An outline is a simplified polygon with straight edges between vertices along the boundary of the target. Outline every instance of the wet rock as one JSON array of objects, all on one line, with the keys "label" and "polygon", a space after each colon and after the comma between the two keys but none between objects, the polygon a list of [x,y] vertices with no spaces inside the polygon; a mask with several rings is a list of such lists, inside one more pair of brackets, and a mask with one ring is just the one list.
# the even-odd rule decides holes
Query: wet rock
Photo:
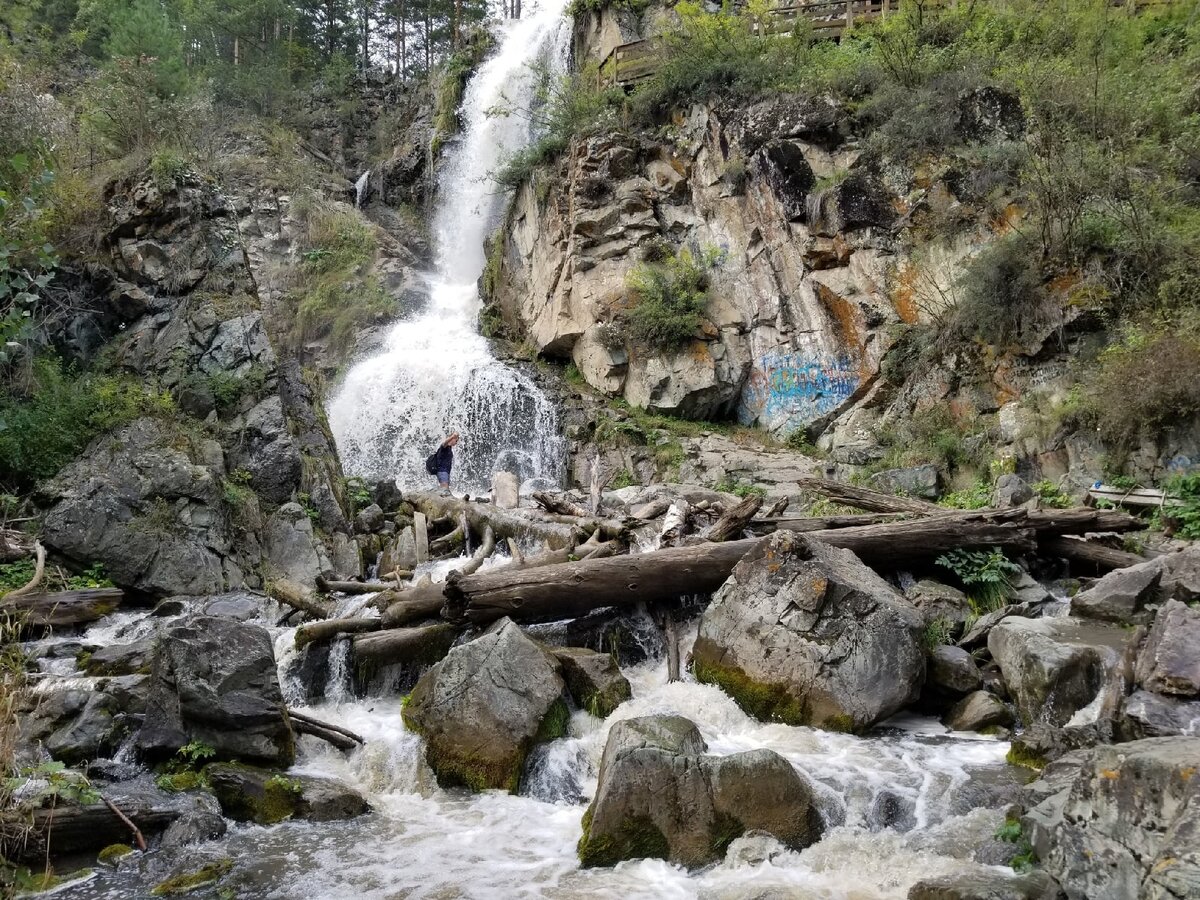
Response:
[{"label": "wet rock", "polygon": [[1121,713],[1120,732],[1125,740],[1178,735],[1195,735],[1200,733],[1200,701],[1187,701],[1168,697],[1146,691],[1136,691],[1124,700]]},{"label": "wet rock", "polygon": [[201,606],[200,611],[202,615],[233,619],[239,621],[247,621],[257,618],[262,612],[262,601],[255,596],[243,593],[235,593],[210,599]]},{"label": "wet rock", "polygon": [[293,818],[319,822],[349,819],[365,814],[370,808],[365,798],[352,788],[334,779],[281,773],[243,765],[218,763],[205,766],[204,773],[225,815],[238,821],[251,821],[265,826]]},{"label": "wet rock", "polygon": [[971,654],[958,647],[943,645],[935,648],[928,654],[926,685],[927,691],[937,697],[958,699],[981,688],[982,682],[979,670]]},{"label": "wet rock", "polygon": [[220,758],[243,759],[284,766],[290,765],[294,757],[294,737],[284,709],[270,634],[261,626],[214,617],[196,616],[163,629],[155,653],[145,720],[137,737],[138,749],[151,756],[169,756],[188,743],[199,742],[214,748]]},{"label": "wet rock", "polygon": [[88,657],[84,669],[89,676],[149,675],[151,659],[155,644],[154,639],[147,639],[128,644],[114,644],[99,648]]},{"label": "wet rock", "polygon": [[385,520],[384,511],[378,504],[372,503],[357,513],[353,524],[358,534],[368,534],[378,531],[382,526]]},{"label": "wet rock", "polygon": [[332,571],[332,567],[319,540],[314,533],[312,520],[304,508],[292,501],[280,507],[267,522],[264,534],[264,555],[273,575],[303,586],[313,586],[318,575]]},{"label": "wet rock", "polygon": [[1075,595],[1071,602],[1071,613],[1075,616],[1120,623],[1143,623],[1149,621],[1150,612],[1144,609],[1146,603],[1152,600],[1162,576],[1163,566],[1157,559],[1109,572],[1087,589]]},{"label": "wet rock", "polygon": [[163,849],[193,845],[219,839],[226,834],[228,827],[226,820],[219,811],[205,810],[196,810],[182,815],[168,826],[163,833],[158,846]]},{"label": "wet rock", "polygon": [[391,513],[398,509],[403,501],[402,493],[395,480],[390,478],[380,480],[371,486],[372,501],[387,513]]},{"label": "wet rock", "polygon": [[925,657],[918,640],[923,626],[918,612],[887,583],[849,551],[831,547],[793,532],[777,532],[742,559],[703,614],[693,653],[693,668],[699,680],[720,685],[747,711],[764,721],[779,721],[849,731],[864,729],[911,703],[919,693],[925,674]]},{"label": "wet rock", "polygon": [[987,640],[993,628],[1001,622],[1012,617],[1037,618],[1041,613],[1034,604],[1009,604],[996,611],[981,616],[975,621],[958,642],[958,646],[969,650],[973,650],[986,645]]},{"label": "wet rock", "polygon": [[721,757],[704,756],[705,746],[694,724],[679,716],[654,716],[620,721],[611,728],[602,759],[595,796],[584,817],[583,836],[578,845],[583,866],[608,866],[625,859],[656,857],[694,868],[721,859],[732,841],[749,831],[767,832],[792,849],[802,849],[819,839],[823,828],[810,785],[786,760],[770,750],[757,750]]},{"label": "wet rock", "polygon": [[908,891],[908,900],[1056,900],[1061,896],[1057,885],[1051,877],[1041,872],[1034,872],[1021,875],[992,870],[963,872],[937,878],[921,880]]},{"label": "wet rock", "polygon": [[1090,749],[1063,761],[1048,784],[1031,788],[1045,797],[1022,818],[1022,824],[1045,870],[1060,883],[1069,900],[1137,897],[1167,900],[1193,896],[1200,879],[1200,781],[1194,775],[1200,768],[1200,738],[1170,736]]},{"label": "wet rock", "polygon": [[568,647],[554,649],[552,653],[562,666],[562,673],[567,689],[577,706],[601,718],[606,718],[622,703],[631,698],[632,694],[628,680],[623,676],[612,655],[585,649]]},{"label": "wet rock", "polygon": [[1170,600],[1159,610],[1137,661],[1135,675],[1137,682],[1147,690],[1183,699],[1200,698],[1200,611],[1176,600]]},{"label": "wet rock", "polygon": [[761,173],[778,200],[786,218],[792,221],[803,221],[806,215],[806,202],[810,191],[815,187],[817,180],[799,143],[787,140],[776,140],[768,143],[758,153],[757,160]]},{"label": "wet rock", "polygon": [[1002,670],[1006,684],[1014,698],[1023,724],[1042,722],[1053,726],[1064,726],[1080,710],[1092,703],[1118,663],[1130,635],[1119,627],[1070,619],[1034,619],[1008,617],[993,628],[988,637],[988,649]]},{"label": "wet rock", "polygon": [[137,728],[145,708],[148,691],[148,678],[142,674],[116,677],[51,679],[41,683],[23,699],[20,709],[18,757],[31,763],[39,761],[42,749],[54,759],[70,764],[82,763],[114,752],[128,733]]},{"label": "wet rock", "polygon": [[892,494],[900,494],[912,497],[933,500],[940,496],[940,476],[936,467],[932,465],[923,465],[915,467],[885,470],[870,477],[870,485],[879,490]]},{"label": "wet rock", "polygon": [[557,660],[522,633],[518,626],[507,618],[499,620],[479,638],[454,648],[419,679],[402,714],[407,727],[426,738],[425,758],[443,786],[462,785],[475,790],[501,788],[516,792],[527,753],[535,743],[563,735],[569,715],[562,698],[564,687]]},{"label": "wet rock", "polygon": [[493,474],[492,485],[492,502],[500,509],[514,509],[518,507],[520,502],[520,482],[518,476],[511,472],[501,471]]},{"label": "wet rock", "polygon": [[884,790],[877,794],[867,815],[868,825],[873,832],[888,829],[900,832],[910,831],[916,825],[915,804],[892,791]]},{"label": "wet rock", "polygon": [[957,625],[964,623],[974,616],[970,601],[962,591],[931,579],[921,579],[905,591],[905,596],[918,610],[926,626],[940,619]]},{"label": "wet rock", "polygon": [[951,708],[943,718],[942,723],[953,731],[966,731],[983,732],[1010,727],[1014,721],[1011,710],[998,698],[986,691],[978,690],[966,696]]},{"label": "wet rock", "polygon": [[998,476],[993,495],[993,504],[998,507],[1007,508],[1021,506],[1033,499],[1034,493],[1031,487],[1020,476],[1009,473]]}]

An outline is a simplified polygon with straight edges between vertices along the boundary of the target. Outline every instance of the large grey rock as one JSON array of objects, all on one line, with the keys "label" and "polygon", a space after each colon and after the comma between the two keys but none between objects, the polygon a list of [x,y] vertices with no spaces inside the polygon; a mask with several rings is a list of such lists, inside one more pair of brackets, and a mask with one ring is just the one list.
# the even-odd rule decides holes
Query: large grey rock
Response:
[{"label": "large grey rock", "polygon": [[974,731],[978,732],[1011,726],[1014,720],[1011,710],[996,696],[985,691],[979,690],[966,696],[951,708],[942,719],[944,725],[954,731]]},{"label": "large grey rock", "polygon": [[606,718],[622,703],[632,697],[630,684],[621,672],[612,655],[577,647],[553,648],[552,653],[559,662],[566,686],[572,698],[579,707],[601,718]]},{"label": "large grey rock", "polygon": [[1032,488],[1020,476],[1009,473],[998,477],[995,486],[993,497],[993,505],[1004,508],[1021,506],[1030,501],[1034,495]]},{"label": "large grey rock", "polygon": [[562,699],[564,685],[556,659],[526,636],[516,624],[507,618],[499,620],[483,636],[454,648],[419,679],[402,713],[405,724],[426,739],[425,758],[443,786],[462,785],[475,790],[502,788],[516,793],[527,753],[537,741],[562,736],[569,714]]},{"label": "large grey rock", "polygon": [[379,530],[385,522],[384,512],[378,504],[371,503],[357,513],[354,522],[356,532],[360,534],[368,534]]},{"label": "large grey rock", "polygon": [[302,473],[302,458],[299,447],[289,431],[281,399],[277,394],[263,399],[234,423],[238,426],[238,439],[229,450],[229,465],[232,470],[242,470],[250,475],[250,485],[258,496],[272,504],[286,503],[300,482]]},{"label": "large grey rock", "polygon": [[1086,590],[1080,592],[1071,600],[1071,613],[1076,616],[1120,623],[1141,623],[1149,620],[1149,614],[1144,608],[1145,604],[1153,598],[1163,573],[1163,564],[1156,559],[1110,572]]},{"label": "large grey rock", "polygon": [[321,543],[316,537],[311,519],[304,508],[294,502],[289,502],[280,507],[268,520],[264,534],[264,556],[272,576],[306,587],[313,586],[318,575],[332,571],[332,567]]},{"label": "large grey rock", "polygon": [[147,675],[127,675],[122,677],[48,679],[41,681],[22,699],[18,719],[18,758],[31,764],[40,761],[42,749],[56,760],[75,765],[115,752],[126,735],[137,727],[145,710],[149,688]]},{"label": "large grey rock", "polygon": [[1000,667],[1009,691],[1015,699],[1022,722],[1026,725],[1039,722],[1054,726],[1065,726],[1074,715],[1094,700],[1118,663],[1130,636],[1128,632],[1116,626],[1065,618],[1032,619],[1010,616],[994,627],[988,637],[988,649]]},{"label": "large grey rock", "polygon": [[959,647],[942,645],[933,649],[928,655],[926,687],[927,692],[945,698],[959,699],[972,692],[981,689],[982,679],[978,668],[972,655]]},{"label": "large grey rock", "polygon": [[633,406],[655,412],[697,419],[717,418],[731,409],[750,364],[749,352],[740,337],[731,335],[729,342],[721,341],[694,340],[677,352],[661,354],[637,354],[630,361],[624,387],[624,398]]},{"label": "large grey rock", "polygon": [[1187,701],[1139,690],[1125,698],[1122,706],[1120,727],[1122,736],[1127,740],[1178,735],[1200,735],[1200,701]]},{"label": "large grey rock", "polygon": [[793,532],[778,532],[743,557],[704,613],[693,652],[694,670],[701,681],[719,684],[746,710],[761,719],[850,731],[864,729],[911,703],[918,695],[925,676],[925,658],[920,643],[922,618],[908,602],[850,551],[834,548]]},{"label": "large grey rock", "polygon": [[908,900],[1056,900],[1060,895],[1058,887],[1051,877],[1041,872],[1033,872],[1026,874],[1007,873],[994,869],[959,873],[919,881],[908,892]]},{"label": "large grey rock", "polygon": [[1200,698],[1200,611],[1174,599],[1162,606],[1156,617],[1136,663],[1136,678],[1139,684],[1147,690],[1180,698]]},{"label": "large grey rock", "polygon": [[204,774],[220,804],[224,814],[238,821],[251,821],[263,825],[270,825],[291,818],[322,822],[353,818],[368,812],[370,808],[365,798],[354,789],[332,778],[285,774],[243,765],[216,763],[205,767]]},{"label": "large grey rock", "polygon": [[1069,900],[1093,900],[1097,898],[1146,898],[1178,900],[1197,896],[1200,880],[1200,810],[1200,737],[1169,737],[1098,747],[1063,759],[1052,783],[1039,792],[1045,797],[1021,819],[1044,869],[1060,883]]},{"label": "large grey rock", "polygon": [[792,849],[802,849],[819,839],[823,828],[810,785],[787,761],[772,751],[763,749],[721,757],[702,756],[706,748],[694,724],[679,716],[653,716],[620,721],[611,728],[601,763],[596,794],[584,818],[584,832],[579,844],[580,861],[586,866],[610,866],[624,859],[656,857],[687,866],[701,866],[722,858],[731,841],[749,831],[767,832]]},{"label": "large grey rock", "polygon": [[909,468],[890,469],[877,473],[870,478],[871,486],[888,493],[906,495],[912,497],[934,500],[940,495],[940,476],[935,465],[922,465]]},{"label": "large grey rock", "polygon": [[169,756],[188,743],[200,742],[213,748],[221,759],[242,759],[286,766],[294,759],[294,739],[280,690],[271,636],[262,626],[214,617],[196,616],[163,629],[154,657],[151,686],[144,723],[136,738],[139,749],[150,756]]},{"label": "large grey rock", "polygon": [[84,669],[89,676],[111,676],[149,674],[151,660],[155,644],[154,639],[146,639],[127,644],[113,644],[99,648],[88,657]]},{"label": "large grey rock", "polygon": [[613,329],[598,325],[594,325],[583,332],[572,349],[572,359],[585,381],[594,388],[611,396],[619,395],[623,389],[629,361],[628,354],[618,333]]},{"label": "large grey rock", "polygon": [[940,619],[953,624],[959,625],[973,619],[975,614],[968,598],[962,591],[931,579],[922,579],[905,590],[905,596],[918,610],[926,626]]}]

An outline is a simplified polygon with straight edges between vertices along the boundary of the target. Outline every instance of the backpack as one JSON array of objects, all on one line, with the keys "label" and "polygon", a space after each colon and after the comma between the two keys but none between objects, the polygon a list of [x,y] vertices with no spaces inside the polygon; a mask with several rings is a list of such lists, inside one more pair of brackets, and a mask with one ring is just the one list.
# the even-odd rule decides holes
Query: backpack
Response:
[{"label": "backpack", "polygon": [[428,474],[433,475],[437,475],[437,453],[436,451],[428,457],[425,463],[425,467]]}]

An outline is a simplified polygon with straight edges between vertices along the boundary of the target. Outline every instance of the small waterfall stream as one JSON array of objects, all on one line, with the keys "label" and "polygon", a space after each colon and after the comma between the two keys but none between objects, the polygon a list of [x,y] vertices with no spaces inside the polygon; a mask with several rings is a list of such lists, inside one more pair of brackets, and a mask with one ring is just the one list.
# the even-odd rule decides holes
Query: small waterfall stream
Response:
[{"label": "small waterfall stream", "polygon": [[[496,360],[476,326],[480,304],[477,283],[485,264],[483,244],[502,212],[504,194],[490,176],[510,154],[528,145],[533,136],[528,118],[519,113],[533,105],[537,80],[534,63],[562,72],[569,46],[570,24],[562,15],[566,0],[546,0],[528,17],[505,25],[497,51],[483,63],[467,85],[461,110],[464,129],[441,168],[439,192],[433,223],[437,252],[428,307],[418,316],[395,323],[378,352],[352,366],[329,405],[329,419],[347,474],[365,477],[395,477],[403,488],[429,484],[423,461],[450,430],[463,434],[455,465],[455,486],[474,492],[488,487],[494,470],[511,470],[523,481],[536,477],[559,481],[564,466],[564,448],[555,407],[527,375]],[[510,116],[496,113],[503,108],[518,111]]]}]

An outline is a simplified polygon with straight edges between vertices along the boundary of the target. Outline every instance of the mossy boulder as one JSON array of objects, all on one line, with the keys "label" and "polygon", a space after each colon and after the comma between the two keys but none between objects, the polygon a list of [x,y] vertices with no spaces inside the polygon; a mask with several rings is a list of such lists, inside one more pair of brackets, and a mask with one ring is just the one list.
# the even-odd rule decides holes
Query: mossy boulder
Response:
[{"label": "mossy boulder", "polygon": [[113,867],[117,865],[121,859],[134,852],[132,847],[126,844],[117,843],[108,845],[100,851],[97,857],[97,861],[102,864]]},{"label": "mossy boulder", "polygon": [[464,786],[476,791],[495,788],[517,792],[527,753],[537,742],[563,736],[568,718],[564,700],[564,684],[558,661],[507,619],[500,620],[479,638],[457,647],[421,677],[401,712],[408,728],[426,738],[425,758],[442,786]]},{"label": "mossy boulder", "polygon": [[265,826],[293,818],[314,821],[329,821],[353,818],[368,812],[370,807],[365,798],[356,791],[336,780],[302,775],[291,775],[239,764],[217,763],[205,767],[204,774],[227,817],[240,821],[251,821]]},{"label": "mossy boulder", "polygon": [[793,532],[778,532],[743,557],[704,613],[693,652],[694,672],[699,680],[721,686],[747,712],[759,719],[857,733],[917,700],[925,675],[925,656],[921,645],[922,619],[916,608],[850,551],[835,548]]},{"label": "mossy boulder", "polygon": [[703,755],[707,748],[693,722],[679,716],[653,716],[620,721],[610,731],[601,764],[596,795],[584,816],[578,851],[583,866],[611,866],[624,859],[659,858],[694,868],[720,860],[731,842],[748,831],[764,831],[795,850],[807,847],[820,838],[823,828],[810,785],[782,756],[764,749],[720,757]]},{"label": "mossy boulder", "polygon": [[232,870],[234,864],[228,859],[221,859],[202,866],[197,869],[168,878],[157,884],[150,892],[151,896],[157,897],[166,896],[178,896],[188,894],[203,886],[217,882]]},{"label": "mossy boulder", "polygon": [[552,649],[553,654],[560,664],[566,687],[577,706],[601,718],[606,718],[622,703],[631,698],[632,694],[630,684],[611,655],[582,648],[564,647]]}]

